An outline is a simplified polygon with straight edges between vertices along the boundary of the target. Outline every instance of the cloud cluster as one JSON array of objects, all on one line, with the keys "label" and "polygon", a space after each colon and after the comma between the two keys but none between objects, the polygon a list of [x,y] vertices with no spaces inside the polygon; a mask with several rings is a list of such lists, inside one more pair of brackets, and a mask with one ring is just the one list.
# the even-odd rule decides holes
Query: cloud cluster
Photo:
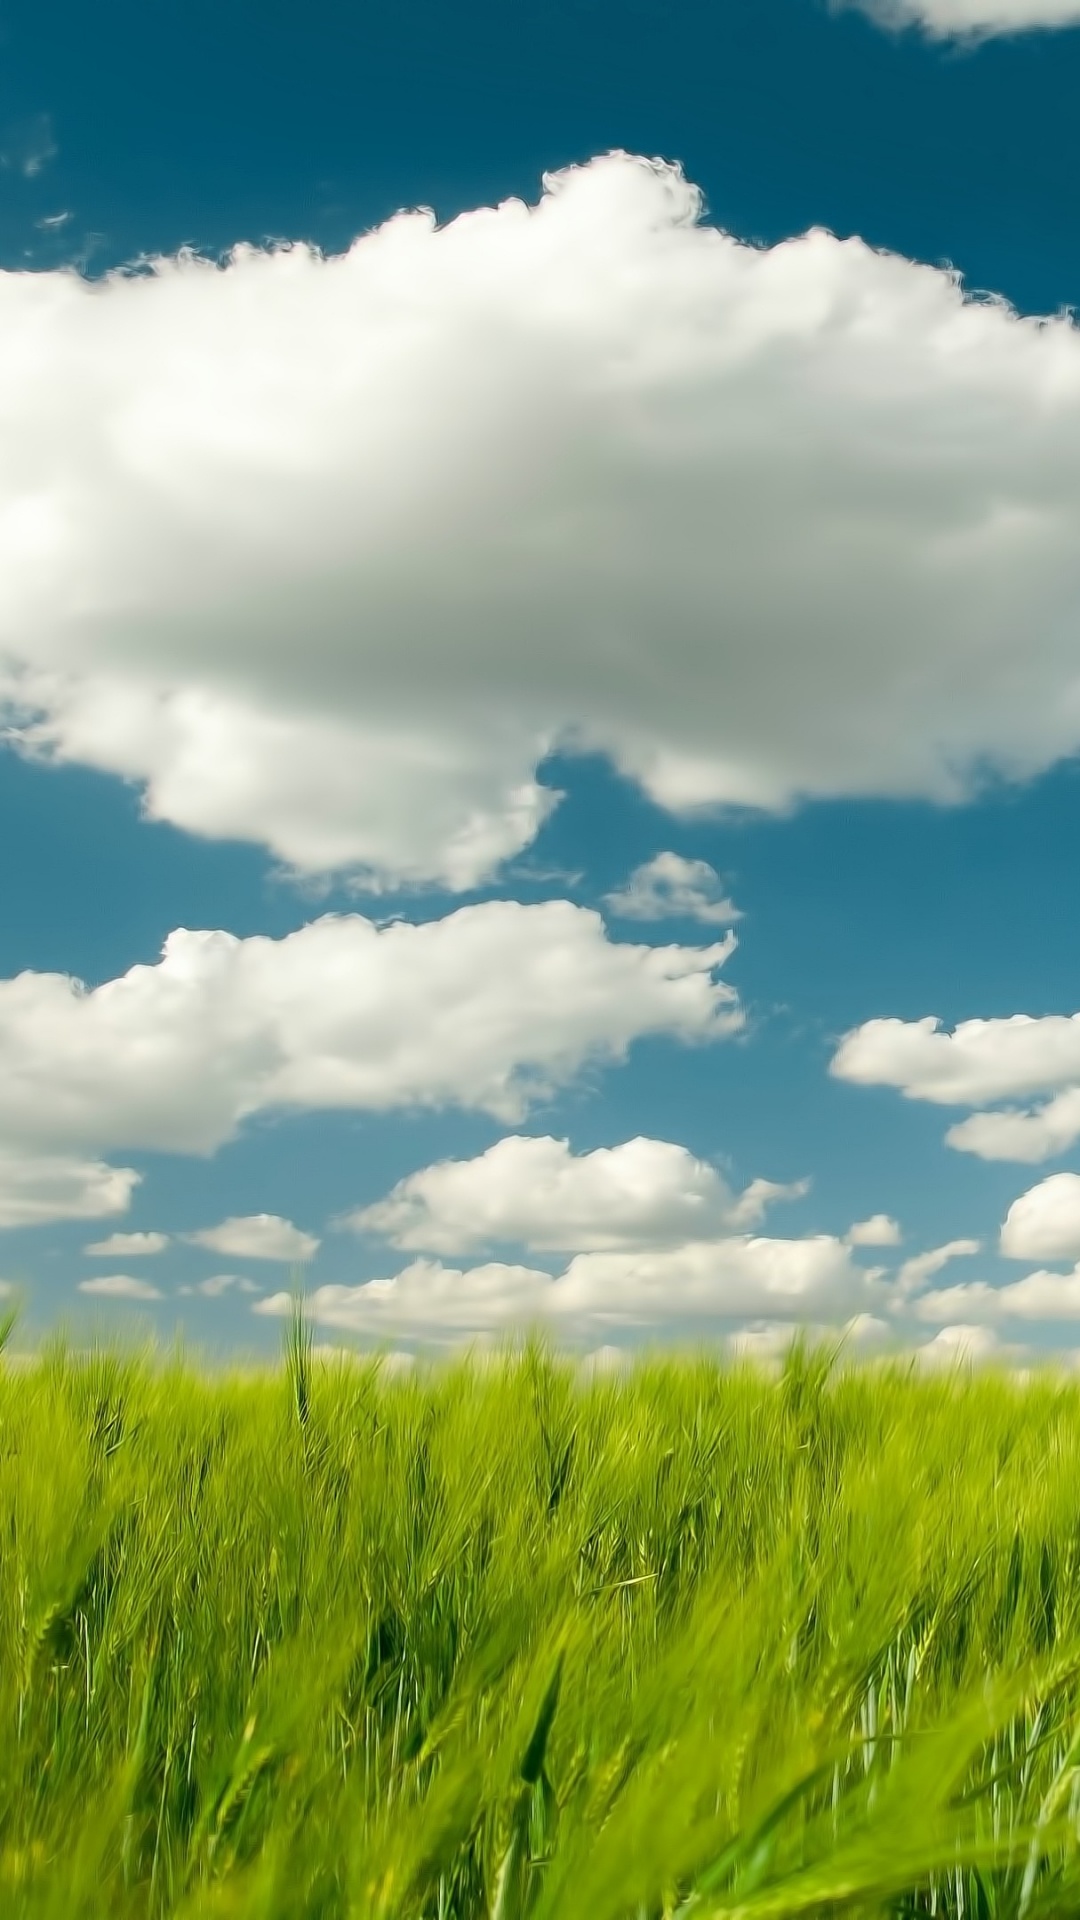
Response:
[{"label": "cloud cluster", "polygon": [[933,1015],[909,1023],[895,1018],[874,1018],[845,1036],[831,1061],[830,1073],[853,1084],[891,1086],[910,1099],[945,1105],[984,1107],[1001,1100],[1049,1096],[1036,1106],[976,1112],[951,1127],[945,1135],[947,1144],[985,1159],[1036,1163],[1067,1150],[1080,1136],[1080,1015],[1018,1016],[961,1022],[950,1034]]},{"label": "cloud cluster", "polygon": [[[713,1241],[687,1242],[672,1248],[580,1253],[557,1276],[523,1265],[492,1261],[467,1269],[449,1268],[440,1262],[420,1258],[395,1274],[354,1286],[319,1286],[307,1299],[317,1323],[376,1339],[397,1338],[436,1342],[544,1323],[562,1337],[579,1340],[616,1330],[673,1332],[745,1319],[790,1322],[820,1318],[834,1323],[880,1305],[883,1294],[877,1277],[857,1267],[844,1243],[826,1234],[791,1241],[744,1235]],[[256,1313],[281,1316],[290,1310],[290,1295],[280,1292],[256,1304]]]},{"label": "cloud cluster", "polygon": [[834,7],[856,7],[884,27],[895,30],[915,26],[932,39],[976,41],[1040,30],[1062,29],[1080,24],[1080,0],[834,0]]},{"label": "cloud cluster", "polygon": [[805,1182],[791,1188],[758,1179],[737,1200],[715,1168],[674,1143],[639,1137],[610,1148],[574,1155],[566,1138],[507,1136],[473,1160],[445,1160],[407,1176],[381,1201],[345,1216],[344,1225],[383,1236],[399,1249],[453,1255],[513,1242],[533,1251],[626,1251],[706,1239],[758,1223],[770,1201],[804,1193]]},{"label": "cloud cluster", "polygon": [[122,1212],[138,1176],[85,1157],[119,1147],[210,1154],[258,1112],[458,1106],[514,1121],[592,1062],[619,1062],[637,1037],[656,1034],[702,1044],[733,1033],[743,1022],[733,990],[716,976],[734,947],[733,935],[703,948],[611,942],[597,913],[557,900],[530,906],[503,900],[460,909],[440,921],[378,925],[360,915],[326,916],[281,939],[176,930],[158,960],[90,990],[67,976],[28,972],[0,983],[0,1225]]},{"label": "cloud cluster", "polygon": [[553,745],[599,751],[673,814],[726,803],[776,809],[813,794],[967,796],[986,767],[1028,776],[1080,745],[1075,611],[1080,580],[1080,335],[1065,317],[1045,324],[965,296],[954,275],[817,231],[763,250],[704,224],[701,196],[674,165],[615,153],[546,177],[538,204],[479,209],[440,227],[428,212],[401,215],[328,260],[304,246],[238,250],[224,269],[186,254],[91,286],[71,272],[0,273],[0,690],[25,750],[110,771],[143,787],[147,812],[201,835],[251,838],[300,871],[353,868],[381,883],[476,884],[531,840],[553,803],[536,770]]}]

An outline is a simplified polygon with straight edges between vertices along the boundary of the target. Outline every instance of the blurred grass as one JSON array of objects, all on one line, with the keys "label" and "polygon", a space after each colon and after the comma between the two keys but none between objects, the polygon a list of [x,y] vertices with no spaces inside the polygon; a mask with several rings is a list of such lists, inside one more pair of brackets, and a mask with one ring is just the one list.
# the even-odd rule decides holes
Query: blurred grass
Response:
[{"label": "blurred grass", "polygon": [[0,1361],[0,1914],[17,1916],[259,1916],[259,1920],[646,1920],[823,1914],[1013,1916],[1080,1914],[1080,1388],[1061,1380],[843,1367],[796,1347],[780,1374],[653,1356],[625,1375],[590,1377],[535,1345],[497,1362],[388,1377],[376,1363],[321,1360],[297,1319],[280,1369],[215,1377],[183,1362],[116,1350],[79,1355],[56,1343],[30,1365]]}]

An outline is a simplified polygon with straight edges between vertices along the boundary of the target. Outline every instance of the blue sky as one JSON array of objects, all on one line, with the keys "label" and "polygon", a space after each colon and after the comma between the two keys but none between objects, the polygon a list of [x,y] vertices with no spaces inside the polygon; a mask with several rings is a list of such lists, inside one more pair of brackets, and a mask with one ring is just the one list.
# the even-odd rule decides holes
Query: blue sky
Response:
[{"label": "blue sky", "polygon": [[802,0],[682,7],[586,0],[545,10],[248,6],[3,7],[0,83],[0,718],[0,1274],[23,1302],[26,1327],[146,1325],[217,1349],[270,1351],[296,1256],[328,1341],[408,1347],[490,1335],[539,1316],[579,1348],[683,1337],[770,1347],[797,1326],[851,1328],[854,1342],[1005,1355],[1080,1347],[1080,1027],[1078,1005],[1080,342],[1066,312],[1080,297],[1072,106],[1080,83],[1080,9],[1066,0],[916,0],[840,10]]}]

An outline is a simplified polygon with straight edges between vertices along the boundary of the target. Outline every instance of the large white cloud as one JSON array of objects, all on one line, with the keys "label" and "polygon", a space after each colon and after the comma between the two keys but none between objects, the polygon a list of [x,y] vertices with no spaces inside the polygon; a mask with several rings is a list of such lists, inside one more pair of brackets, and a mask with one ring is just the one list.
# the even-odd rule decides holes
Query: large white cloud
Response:
[{"label": "large white cloud", "polygon": [[1010,1207],[1000,1235],[1001,1252],[1008,1257],[1019,1259],[1080,1260],[1080,1174],[1063,1172],[1049,1177],[1020,1196]]},{"label": "large white cloud", "polygon": [[[589,1061],[619,1061],[636,1038],[647,1033],[706,1043],[742,1024],[733,991],[715,976],[734,946],[732,937],[703,948],[609,942],[599,915],[561,900],[532,906],[494,900],[421,925],[399,922],[379,928],[361,915],[326,916],[281,939],[179,930],[168,938],[161,960],[89,990],[64,975],[26,973],[0,983],[0,1140],[19,1140],[23,1151],[124,1146],[207,1154],[233,1136],[244,1119],[263,1110],[459,1106],[518,1121],[531,1102],[568,1081]],[[111,1180],[130,1186],[136,1176],[117,1172]]]},{"label": "large white cloud", "polygon": [[140,1177],[133,1169],[117,1167],[78,1154],[56,1153],[0,1142],[0,1228],[22,1228],[60,1220],[97,1219],[125,1211]]},{"label": "large white cloud", "polygon": [[1005,1109],[974,1114],[950,1127],[945,1136],[948,1145],[986,1159],[1035,1163],[1067,1149],[1080,1135],[1080,1015],[1018,1016],[963,1021],[950,1034],[933,1015],[912,1022],[889,1017],[873,1019],[844,1036],[829,1067],[832,1075],[856,1084],[898,1088],[906,1098],[944,1105],[981,1106],[1004,1099],[1051,1095],[1032,1110]]},{"label": "large white cloud", "polygon": [[1037,30],[1059,29],[1080,24],[1080,0],[834,0],[834,6],[854,6],[888,28],[920,27],[930,38],[976,40]]},{"label": "large white cloud", "polygon": [[[665,1250],[586,1253],[575,1257],[557,1277],[529,1267],[492,1261],[464,1271],[420,1258],[395,1275],[352,1286],[322,1286],[308,1296],[308,1309],[318,1323],[374,1338],[397,1337],[437,1342],[542,1322],[574,1340],[619,1329],[676,1333],[681,1325],[723,1324],[729,1321],[843,1321],[881,1306],[885,1297],[877,1276],[858,1267],[843,1242],[826,1235],[787,1240],[742,1235],[711,1242],[691,1242]],[[279,1293],[259,1302],[253,1310],[261,1314],[284,1314],[291,1310],[291,1295]]]},{"label": "large white cloud", "polygon": [[737,1200],[715,1168],[675,1143],[638,1137],[617,1146],[574,1155],[566,1138],[507,1136],[473,1160],[445,1160],[403,1178],[383,1200],[346,1216],[345,1225],[382,1235],[403,1250],[456,1254],[504,1243],[519,1243],[535,1252],[635,1249],[718,1235],[726,1228],[756,1224],[770,1200],[795,1196],[806,1190],[758,1180]]},{"label": "large white cloud", "polygon": [[1076,610],[1080,591],[1080,338],[1070,322],[1020,319],[999,303],[966,301],[955,276],[816,231],[763,251],[701,224],[701,198],[675,167],[617,154],[550,177],[536,208],[512,201],[438,226],[429,214],[402,215],[328,261],[306,249],[240,250],[225,269],[186,256],[90,286],[71,272],[0,275],[0,657],[30,745],[143,783],[149,812],[203,834],[251,837],[303,870],[356,864],[384,878],[469,886],[532,838],[550,802],[533,775],[554,742],[602,750],[670,810],[733,802],[778,809],[804,794],[966,795],[986,766],[1025,776],[1080,745]]}]

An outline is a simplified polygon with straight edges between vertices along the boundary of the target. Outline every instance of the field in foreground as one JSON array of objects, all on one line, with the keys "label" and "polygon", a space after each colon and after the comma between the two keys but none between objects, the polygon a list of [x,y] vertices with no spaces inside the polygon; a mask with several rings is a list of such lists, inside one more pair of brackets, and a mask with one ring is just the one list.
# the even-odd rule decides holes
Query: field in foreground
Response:
[{"label": "field in foreground", "polygon": [[400,1920],[659,1920],[660,1915],[948,1914],[1009,1916],[1080,1913],[1080,1388],[1060,1382],[840,1369],[796,1351],[779,1377],[674,1359],[591,1380],[536,1350],[494,1365],[388,1379],[375,1366],[314,1362],[298,1336],[282,1369],[224,1377],[147,1357],[53,1351],[31,1366],[0,1366],[0,1912],[6,1915],[193,1915]]}]

